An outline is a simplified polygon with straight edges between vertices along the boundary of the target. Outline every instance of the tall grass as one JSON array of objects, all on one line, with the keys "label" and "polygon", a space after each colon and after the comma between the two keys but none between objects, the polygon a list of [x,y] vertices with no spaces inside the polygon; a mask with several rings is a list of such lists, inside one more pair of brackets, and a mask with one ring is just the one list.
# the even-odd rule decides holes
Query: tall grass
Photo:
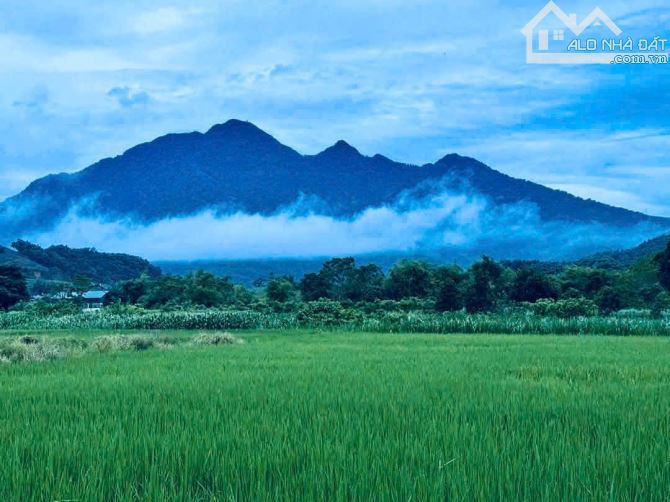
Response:
[{"label": "tall grass", "polygon": [[0,336],[0,363],[44,362],[59,359],[77,357],[89,354],[104,353],[123,351],[143,351],[151,349],[168,349],[186,345],[227,345],[239,343],[241,340],[228,333],[216,332],[208,332],[189,337],[169,335],[156,333],[142,333],[87,336],[69,336],[65,337],[54,334],[38,336],[33,334],[20,336]]},{"label": "tall grass", "polygon": [[248,343],[225,348],[195,347],[164,351],[123,351],[33,365],[0,365],[0,499],[5,500],[545,500],[668,500],[670,493],[670,344],[665,338],[454,336],[285,333],[244,335]]},{"label": "tall grass", "polygon": [[230,311],[208,310],[204,311],[182,312],[141,311],[119,314],[107,312],[55,316],[46,316],[23,312],[0,313],[0,330],[32,329],[61,330],[81,330],[86,329],[119,330],[137,329],[144,330],[170,329],[203,330],[258,329],[296,329],[300,328],[348,330],[352,331],[406,333],[490,333],[513,334],[572,334],[670,336],[670,320],[629,316],[557,318],[518,314],[505,315],[493,314],[468,315],[461,313],[450,313],[398,312],[365,314],[355,311],[349,315],[307,317],[289,313],[269,314],[250,311]]}]

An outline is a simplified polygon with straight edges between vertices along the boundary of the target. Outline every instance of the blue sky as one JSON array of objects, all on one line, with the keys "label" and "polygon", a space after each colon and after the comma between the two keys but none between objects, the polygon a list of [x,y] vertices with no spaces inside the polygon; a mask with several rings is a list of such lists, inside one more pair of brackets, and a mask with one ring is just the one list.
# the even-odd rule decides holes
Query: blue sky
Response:
[{"label": "blue sky", "polygon": [[[35,178],[53,172],[79,170],[101,158],[119,154],[131,146],[169,132],[202,130],[233,117],[250,120],[302,153],[316,153],[342,137],[366,154],[381,153],[397,160],[415,163],[433,162],[450,151],[473,156],[506,173],[623,207],[670,216],[670,65],[545,66],[525,64],[525,41],[519,30],[545,3],[522,0],[468,2],[448,1],[351,0],[324,2],[290,0],[249,2],[233,0],[190,2],[118,1],[111,2],[3,0],[0,11],[0,199],[16,193]],[[670,9],[664,1],[558,2],[562,9],[582,17],[599,5],[627,32],[670,38]]]}]

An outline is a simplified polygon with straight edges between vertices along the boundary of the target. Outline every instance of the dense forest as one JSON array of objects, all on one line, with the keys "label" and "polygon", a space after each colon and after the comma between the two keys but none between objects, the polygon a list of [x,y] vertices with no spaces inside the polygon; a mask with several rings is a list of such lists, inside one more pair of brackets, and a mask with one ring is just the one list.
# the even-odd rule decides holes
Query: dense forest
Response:
[{"label": "dense forest", "polygon": [[[670,243],[664,252],[643,257],[625,269],[596,268],[572,264],[567,265],[521,262],[499,263],[485,256],[467,269],[454,265],[437,265],[417,260],[402,260],[386,272],[376,264],[358,265],[354,258],[335,258],[325,262],[318,272],[307,273],[299,281],[289,276],[272,276],[261,286],[250,288],[234,283],[227,277],[219,277],[203,271],[177,276],[144,273],[138,278],[116,282],[106,296],[105,303],[109,306],[137,306],[145,309],[178,310],[213,308],[275,312],[296,312],[308,305],[329,302],[368,312],[390,310],[447,312],[463,311],[469,313],[504,312],[514,309],[522,309],[542,315],[560,317],[607,315],[626,310],[644,310],[656,317],[670,307]],[[0,306],[5,309],[17,304],[17,308],[30,308],[25,281],[16,267],[0,267]],[[48,256],[64,256],[53,252],[40,257],[41,248],[34,246],[29,250],[35,258],[46,265]],[[77,302],[56,302],[43,297],[42,301],[65,305]],[[82,281],[82,275],[76,275],[74,285]],[[88,284],[79,287],[83,292]]]},{"label": "dense forest", "polygon": [[76,249],[62,245],[52,246],[45,248],[23,240],[18,240],[12,244],[14,251],[6,248],[0,248],[0,265],[14,265],[40,278],[50,280],[73,281],[78,277],[84,277],[94,283],[111,285],[119,281],[138,277],[143,274],[153,277],[160,275],[160,269],[143,259],[135,256],[115,253],[102,253],[90,248]]},{"label": "dense forest", "polygon": [[516,306],[523,306],[548,315],[566,316],[600,314],[606,315],[626,309],[647,309],[657,314],[670,307],[670,244],[665,252],[641,258],[628,268],[620,270],[571,265],[547,267],[540,263],[499,263],[485,256],[468,268],[436,265],[421,261],[401,260],[386,273],[375,264],[357,265],[354,258],[337,258],[327,261],[318,272],[305,274],[300,281],[288,276],[272,277],[263,288],[249,289],[202,271],[183,276],[144,277],[119,283],[108,295],[106,302],[137,305],[147,308],[182,308],[188,306],[270,309],[276,311],[291,311],[299,308],[302,303],[329,300],[368,309],[411,309],[443,311],[494,312]]}]

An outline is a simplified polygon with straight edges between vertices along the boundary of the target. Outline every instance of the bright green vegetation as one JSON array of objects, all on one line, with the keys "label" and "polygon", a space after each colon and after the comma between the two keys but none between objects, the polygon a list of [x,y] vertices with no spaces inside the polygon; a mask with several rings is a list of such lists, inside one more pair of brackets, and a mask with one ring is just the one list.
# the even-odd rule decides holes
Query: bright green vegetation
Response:
[{"label": "bright green vegetation", "polygon": [[298,329],[302,328],[385,333],[451,333],[484,334],[489,333],[512,334],[574,334],[628,336],[670,336],[670,317],[652,319],[632,312],[622,315],[603,317],[549,317],[519,313],[497,314],[436,313],[415,311],[364,312],[355,307],[345,307],[340,303],[328,300],[306,303],[297,313],[284,313],[245,311],[231,311],[214,309],[186,311],[149,311],[141,309],[107,309],[96,313],[54,314],[45,315],[33,312],[17,312],[0,313],[0,329],[11,330],[80,330],[84,329],[111,330],[163,330],[167,329],[204,330],[260,329]]},{"label": "bright green vegetation", "polygon": [[[93,283],[85,276],[77,275],[70,286],[61,281],[57,286],[66,288],[55,295],[27,283],[17,267],[0,267],[0,330],[143,330],[322,329],[375,333],[552,334],[670,336],[670,244],[664,253],[642,257],[626,268],[613,269],[564,264],[496,262],[486,256],[467,269],[418,261],[400,261],[386,272],[374,264],[357,264],[353,258],[335,258],[324,262],[319,273],[307,273],[299,282],[291,277],[273,277],[268,281],[259,280],[252,289],[202,271],[182,277],[145,274],[135,279],[116,282],[100,301],[101,311],[91,312],[82,293],[90,287],[107,288]],[[21,247],[41,258],[64,259],[75,251],[95,262],[90,250],[46,249],[23,243]],[[126,259],[115,255],[114,260]]]},{"label": "bright green vegetation", "polygon": [[[235,333],[247,343],[218,346],[183,345],[177,350],[118,351],[38,363],[0,364],[0,499],[5,500],[470,500],[669,500],[670,492],[670,338],[370,334],[334,332],[283,331]],[[162,333],[158,336],[190,337],[189,333]]]},{"label": "bright green vegetation", "polygon": [[[670,245],[664,253],[643,257],[625,269],[596,268],[565,264],[517,262],[498,263],[486,256],[466,269],[417,261],[399,261],[386,272],[375,264],[357,264],[354,258],[335,258],[324,262],[319,273],[307,273],[299,280],[286,276],[255,280],[252,290],[227,278],[200,271],[181,277],[144,274],[134,279],[105,284],[93,281],[86,275],[76,275],[71,284],[61,281],[51,281],[50,285],[33,281],[28,286],[19,267],[0,267],[0,309],[46,315],[54,313],[71,314],[81,312],[85,302],[80,294],[93,287],[107,292],[101,302],[109,309],[138,308],[147,310],[184,311],[211,309],[265,313],[296,313],[313,308],[312,304],[325,301],[335,302],[344,308],[354,309],[362,313],[415,311],[424,313],[465,312],[472,314],[518,314],[560,318],[608,316],[634,312],[636,316],[658,319],[670,314]],[[42,256],[43,252],[55,260],[62,261],[74,251],[67,248],[46,250],[24,243],[24,247]],[[57,252],[58,260],[50,255]]]}]

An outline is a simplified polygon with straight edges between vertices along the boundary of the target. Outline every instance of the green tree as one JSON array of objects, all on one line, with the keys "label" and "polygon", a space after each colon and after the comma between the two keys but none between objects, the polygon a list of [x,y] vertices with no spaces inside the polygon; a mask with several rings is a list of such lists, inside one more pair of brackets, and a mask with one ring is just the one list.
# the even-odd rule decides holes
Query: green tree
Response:
[{"label": "green tree", "polygon": [[351,283],[354,279],[356,271],[355,262],[354,258],[349,257],[347,258],[336,258],[325,262],[319,274],[325,283],[328,295],[327,297],[331,299],[341,300],[347,297],[347,292],[351,290]]},{"label": "green tree", "polygon": [[556,290],[549,277],[532,268],[526,268],[518,271],[513,282],[510,294],[511,299],[518,302],[529,302],[533,303],[541,299],[555,299],[558,295]]},{"label": "green tree", "polygon": [[240,284],[236,284],[233,288],[233,292],[234,304],[238,307],[246,308],[250,306],[254,301],[255,297],[244,285]]},{"label": "green tree", "polygon": [[147,276],[142,276],[140,278],[117,283],[113,289],[106,295],[106,302],[110,303],[115,303],[120,302],[124,304],[137,304],[142,297],[147,294],[149,287],[149,280]]},{"label": "green tree", "polygon": [[670,241],[667,246],[665,251],[659,255],[657,259],[658,263],[658,279],[660,283],[666,290],[670,292]]},{"label": "green tree", "polygon": [[435,310],[442,312],[460,310],[463,306],[462,296],[457,283],[451,278],[445,278],[441,283],[438,291],[435,306]]},{"label": "green tree", "polygon": [[484,256],[481,261],[474,263],[469,272],[471,276],[469,286],[466,293],[465,306],[468,312],[472,313],[492,311],[502,295],[502,287],[503,271],[502,267],[489,257]]},{"label": "green tree", "polygon": [[354,301],[363,301],[368,302],[376,300],[383,296],[384,280],[384,274],[380,267],[374,264],[369,264],[356,268],[349,276],[349,280],[346,282],[344,294],[345,298]]},{"label": "green tree", "polygon": [[157,280],[152,280],[146,277],[133,283],[133,296],[138,298],[133,302],[148,308],[159,308],[169,304],[175,305],[176,304],[183,305],[193,303],[185,296],[185,290],[188,278],[173,276],[163,277]]},{"label": "green tree", "polygon": [[271,279],[266,286],[266,293],[268,300],[275,302],[284,303],[294,300],[297,289],[292,277],[282,276],[284,277],[276,277]]},{"label": "green tree", "polygon": [[235,293],[234,286],[228,277],[217,277],[210,273],[201,270],[186,277],[186,287],[184,292],[187,299],[191,304],[207,307],[213,307],[232,304],[235,300]]},{"label": "green tree", "polygon": [[418,261],[403,260],[395,265],[391,270],[386,281],[386,290],[389,297],[396,300],[415,297],[420,298],[424,298],[428,296],[431,288],[431,274],[429,265],[424,262]]},{"label": "green tree", "polygon": [[21,301],[29,299],[29,295],[26,281],[18,267],[10,266],[0,266],[0,308],[6,310]]},{"label": "green tree", "polygon": [[670,292],[663,291],[656,296],[651,304],[651,313],[654,318],[661,318],[664,312],[670,309]]},{"label": "green tree", "polygon": [[599,291],[595,300],[600,310],[604,314],[610,314],[622,309],[624,306],[624,301],[622,292],[616,288],[610,286],[606,286]]},{"label": "green tree", "polygon": [[304,301],[315,301],[324,298],[328,298],[328,285],[324,278],[320,274],[314,273],[307,273],[302,279],[299,284],[299,287]]},{"label": "green tree", "polygon": [[573,291],[577,291],[582,295],[588,298],[593,298],[603,287],[611,285],[613,280],[612,273],[605,270],[578,266],[570,266],[565,269],[559,278],[562,292]]},{"label": "green tree", "polygon": [[461,290],[461,286],[464,278],[463,273],[459,266],[445,266],[434,268],[432,275],[432,286],[433,292],[432,294],[435,298],[435,309],[440,312],[460,310],[463,306],[463,294]]},{"label": "green tree", "polygon": [[74,277],[72,284],[74,291],[81,294],[91,289],[93,282],[87,277],[79,274]]}]

